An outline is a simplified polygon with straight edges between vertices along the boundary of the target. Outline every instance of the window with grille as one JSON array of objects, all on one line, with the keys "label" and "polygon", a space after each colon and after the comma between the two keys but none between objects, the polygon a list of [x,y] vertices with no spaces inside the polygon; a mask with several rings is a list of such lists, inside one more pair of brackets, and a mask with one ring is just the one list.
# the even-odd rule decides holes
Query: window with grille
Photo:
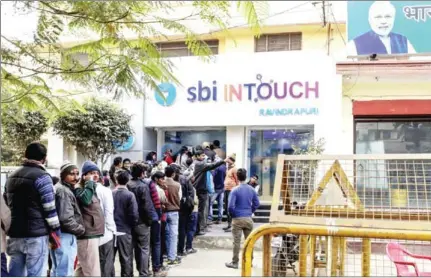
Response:
[{"label": "window with grille", "polygon": [[[158,43],[156,44],[162,55],[166,57],[175,57],[190,56],[194,56],[194,55],[187,47],[186,43],[184,42],[161,42],[163,43]],[[204,42],[208,43],[207,44],[213,55],[217,55],[218,53],[219,41],[217,40],[209,40]]]},{"label": "window with grille", "polygon": [[260,36],[258,39],[255,39],[255,52],[260,52],[283,51],[287,51],[302,50],[302,33],[283,33],[281,34],[269,34]]}]

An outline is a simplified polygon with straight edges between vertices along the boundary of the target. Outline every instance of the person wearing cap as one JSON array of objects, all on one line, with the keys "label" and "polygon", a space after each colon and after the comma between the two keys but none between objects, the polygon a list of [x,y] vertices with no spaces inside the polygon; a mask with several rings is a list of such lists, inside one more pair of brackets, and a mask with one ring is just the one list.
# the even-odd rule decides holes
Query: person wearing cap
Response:
[{"label": "person wearing cap", "polygon": [[230,154],[226,160],[227,162],[227,171],[225,180],[224,185],[225,193],[224,200],[225,210],[227,213],[227,221],[228,226],[222,229],[226,232],[230,232],[231,230],[232,218],[229,212],[228,208],[228,204],[230,196],[232,190],[239,185],[239,181],[237,175],[237,169],[235,165],[236,158],[236,154]]},{"label": "person wearing cap", "polygon": [[105,231],[105,223],[104,216],[99,199],[97,198],[96,189],[97,184],[95,183],[99,180],[100,170],[97,165],[90,161],[85,161],[82,167],[81,174],[81,180],[77,185],[74,192],[78,202],[83,218],[85,233],[78,238],[78,264],[74,275],[79,277],[94,276],[101,276],[101,271],[99,261],[99,238],[103,236]]},{"label": "person wearing cap", "polygon": [[85,230],[81,213],[75,196],[73,192],[75,186],[79,180],[79,171],[77,166],[69,162],[65,162],[60,168],[60,180],[55,186],[55,198],[56,208],[60,223],[62,233],[60,237],[61,247],[54,250],[50,250],[50,254],[52,258],[52,265],[51,276],[56,277],[74,276],[74,261],[77,254],[77,242],[76,237],[84,234]]}]

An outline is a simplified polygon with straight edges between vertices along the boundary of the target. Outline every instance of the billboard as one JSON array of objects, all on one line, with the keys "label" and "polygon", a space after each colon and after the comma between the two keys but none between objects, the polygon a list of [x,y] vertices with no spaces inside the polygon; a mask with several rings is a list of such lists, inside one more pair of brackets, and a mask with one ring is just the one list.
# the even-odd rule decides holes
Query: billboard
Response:
[{"label": "billboard", "polygon": [[347,52],[348,56],[366,55],[375,54],[400,54],[431,53],[431,1],[348,1],[347,33],[348,37]]}]

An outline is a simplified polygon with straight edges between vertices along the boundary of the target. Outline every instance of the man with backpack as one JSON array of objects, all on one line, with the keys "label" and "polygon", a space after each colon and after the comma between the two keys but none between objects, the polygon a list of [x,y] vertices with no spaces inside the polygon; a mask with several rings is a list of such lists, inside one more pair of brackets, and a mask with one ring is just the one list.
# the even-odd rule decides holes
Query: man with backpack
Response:
[{"label": "man with backpack", "polygon": [[[185,243],[188,224],[190,221],[194,206],[194,189],[192,184],[190,180],[192,176],[190,172],[186,170],[183,174],[180,174],[180,166],[176,167],[177,177],[176,181],[177,181],[181,184],[182,194],[180,203],[179,224],[178,246],[177,248],[178,256],[182,257],[186,255],[184,248],[185,247]],[[191,158],[186,159],[186,164],[187,170],[193,162]]]}]

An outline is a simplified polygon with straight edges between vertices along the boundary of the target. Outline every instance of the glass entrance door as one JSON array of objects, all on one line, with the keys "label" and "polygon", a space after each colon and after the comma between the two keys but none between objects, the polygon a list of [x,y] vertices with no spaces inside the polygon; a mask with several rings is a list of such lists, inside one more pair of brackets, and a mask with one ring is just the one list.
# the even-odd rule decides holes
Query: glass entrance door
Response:
[{"label": "glass entrance door", "polygon": [[275,177],[277,165],[277,158],[278,154],[285,154],[289,155],[294,153],[294,147],[303,148],[307,148],[310,139],[313,139],[314,134],[313,126],[296,126],[281,128],[280,127],[272,129],[267,128],[263,129],[248,129],[248,147],[247,152],[248,170],[251,175],[258,175],[261,186],[261,190],[260,194],[263,200],[271,200],[274,188]]}]

